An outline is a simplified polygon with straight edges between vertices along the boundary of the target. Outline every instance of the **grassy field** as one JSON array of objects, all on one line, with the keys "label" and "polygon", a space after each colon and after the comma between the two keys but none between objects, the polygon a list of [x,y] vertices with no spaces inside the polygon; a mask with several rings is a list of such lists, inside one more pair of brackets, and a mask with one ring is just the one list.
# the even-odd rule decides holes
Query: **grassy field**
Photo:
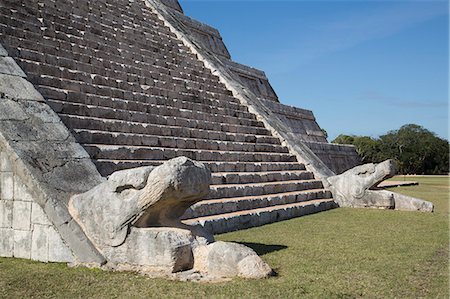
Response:
[{"label": "grassy field", "polygon": [[241,242],[255,249],[279,274],[275,277],[257,281],[238,279],[228,282],[212,284],[203,284],[188,282],[176,282],[149,278],[130,273],[112,273],[82,268],[72,269],[62,264],[44,264],[24,260],[0,258],[0,298],[40,298],[44,297],[65,298],[122,298],[126,297],[183,298],[211,297],[234,298],[248,297],[253,298],[353,298],[357,297],[372,298],[449,298],[448,276],[449,220],[449,177],[415,177],[406,179],[420,181],[420,186],[400,187],[392,190],[432,201],[435,205],[435,214],[408,212],[342,208],[261,227],[217,236],[221,240]]}]

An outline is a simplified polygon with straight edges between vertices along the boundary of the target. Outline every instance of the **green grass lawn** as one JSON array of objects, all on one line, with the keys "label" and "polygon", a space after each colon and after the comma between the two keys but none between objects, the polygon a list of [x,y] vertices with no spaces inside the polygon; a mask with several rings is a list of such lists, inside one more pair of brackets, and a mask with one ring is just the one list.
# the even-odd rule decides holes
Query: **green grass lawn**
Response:
[{"label": "green grass lawn", "polygon": [[17,259],[0,258],[0,298],[52,297],[57,298],[102,298],[147,297],[162,298],[230,297],[273,298],[301,297],[324,298],[352,298],[356,297],[375,298],[449,298],[448,271],[449,225],[449,177],[415,177],[406,179],[419,181],[419,186],[399,187],[391,190],[432,201],[436,205],[434,214],[364,209],[348,209],[342,208],[260,227],[217,236],[217,239],[244,243],[256,250],[278,273],[276,277],[260,280],[250,280],[236,279],[232,281],[212,284],[167,281],[162,279],[152,279],[131,273],[113,273],[81,268],[73,269],[63,264],[46,264]]}]

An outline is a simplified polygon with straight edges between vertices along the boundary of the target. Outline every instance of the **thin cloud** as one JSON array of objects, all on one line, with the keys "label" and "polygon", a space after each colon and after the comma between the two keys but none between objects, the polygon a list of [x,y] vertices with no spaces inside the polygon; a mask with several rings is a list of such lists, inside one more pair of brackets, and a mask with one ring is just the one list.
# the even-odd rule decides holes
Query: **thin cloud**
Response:
[{"label": "thin cloud", "polygon": [[378,92],[374,91],[370,91],[364,93],[357,96],[356,100],[361,101],[368,102],[366,101],[375,102],[380,104],[384,104],[388,106],[400,107],[406,109],[426,108],[435,109],[440,109],[448,107],[448,102],[446,101],[419,100],[406,99],[390,96],[384,95]]},{"label": "thin cloud", "polygon": [[[287,72],[293,70],[299,66],[313,60],[331,53],[351,48],[368,41],[385,38],[401,32],[414,26],[441,16],[448,15],[448,7],[447,3],[435,2],[422,3],[416,2],[412,3],[400,2],[376,9],[352,11],[352,14],[342,14],[331,20],[320,19],[320,22],[309,32],[302,31],[302,36],[298,38],[296,43],[288,48],[278,52],[269,54],[279,58],[274,66],[278,73]],[[284,60],[285,57],[296,57],[298,58],[294,63],[291,59]]]}]

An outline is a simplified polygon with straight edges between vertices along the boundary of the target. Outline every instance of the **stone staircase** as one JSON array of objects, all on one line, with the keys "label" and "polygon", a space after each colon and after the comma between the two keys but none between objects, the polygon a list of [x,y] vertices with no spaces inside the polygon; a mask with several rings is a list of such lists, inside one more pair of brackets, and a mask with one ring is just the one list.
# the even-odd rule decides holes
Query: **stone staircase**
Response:
[{"label": "stone staircase", "polygon": [[217,233],[259,225],[317,212],[336,207],[329,191],[323,189],[322,183],[298,161],[245,106],[191,53],[142,1],[126,2],[117,0],[81,1],[44,0],[37,2],[30,0],[2,0],[3,5],[0,9],[0,41],[25,72],[31,81],[89,154],[102,175],[106,176],[117,170],[147,165],[158,165],[171,158],[185,156],[205,163],[214,175],[209,197],[190,208],[184,216],[184,222],[192,224],[200,224]]}]

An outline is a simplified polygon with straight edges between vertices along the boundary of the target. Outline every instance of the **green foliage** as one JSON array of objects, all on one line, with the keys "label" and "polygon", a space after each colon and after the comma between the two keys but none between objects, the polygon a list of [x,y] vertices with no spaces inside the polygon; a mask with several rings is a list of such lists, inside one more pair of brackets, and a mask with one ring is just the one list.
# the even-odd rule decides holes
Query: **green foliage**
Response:
[{"label": "green foliage", "polygon": [[355,145],[357,151],[364,163],[377,163],[387,159],[395,159],[399,167],[399,173],[406,174],[439,174],[448,173],[449,169],[449,145],[448,141],[438,137],[432,132],[418,125],[412,124],[402,126],[399,130],[390,131],[376,139],[366,136],[358,136],[340,135],[331,142],[341,144],[350,144]]}]

